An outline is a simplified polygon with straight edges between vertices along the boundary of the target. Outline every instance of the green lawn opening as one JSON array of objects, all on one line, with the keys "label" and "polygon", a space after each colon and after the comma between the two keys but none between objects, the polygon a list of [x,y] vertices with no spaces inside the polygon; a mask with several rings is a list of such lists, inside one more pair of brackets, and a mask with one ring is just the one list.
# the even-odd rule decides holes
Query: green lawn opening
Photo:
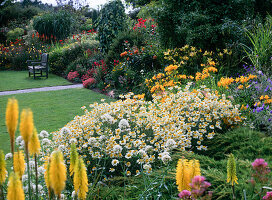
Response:
[{"label": "green lawn opening", "polygon": [[34,79],[33,77],[29,77],[28,75],[28,71],[0,71],[0,91],[7,91],[23,89],[36,88],[54,86],[64,85],[68,85],[72,84],[72,83],[61,77],[57,76],[53,74],[49,74],[49,78],[47,79],[43,77]]},{"label": "green lawn opening", "polygon": [[[83,115],[84,113],[81,107],[85,105],[88,109],[90,104],[96,102],[101,102],[101,99],[105,99],[106,102],[114,101],[114,99],[108,97],[102,94],[94,92],[90,90],[82,88],[76,88],[74,89],[70,89],[54,91],[17,94],[15,95],[0,96],[0,146],[4,151],[6,153],[10,152],[10,146],[9,135],[6,128],[5,121],[5,117],[6,107],[8,99],[14,97],[18,100],[20,114],[23,108],[30,108],[33,112],[35,126],[38,132],[45,130],[49,132],[49,133],[57,130],[62,127],[70,121],[73,120],[76,115]],[[20,135],[19,134],[19,124],[16,132],[16,136]]]}]

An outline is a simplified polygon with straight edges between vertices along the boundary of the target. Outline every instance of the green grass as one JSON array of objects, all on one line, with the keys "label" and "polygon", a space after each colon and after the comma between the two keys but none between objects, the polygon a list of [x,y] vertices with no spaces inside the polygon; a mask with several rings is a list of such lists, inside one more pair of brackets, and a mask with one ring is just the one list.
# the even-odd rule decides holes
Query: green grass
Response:
[{"label": "green grass", "polygon": [[[70,121],[77,115],[82,115],[83,113],[81,107],[85,105],[88,109],[88,105],[94,102],[100,102],[101,99],[106,99],[107,102],[114,100],[101,94],[85,89],[79,88],[77,89],[69,89],[56,91],[42,92],[28,93],[13,95],[4,96],[0,96],[0,148],[4,150],[5,153],[10,152],[9,137],[6,129],[5,122],[5,111],[8,98],[14,97],[18,100],[19,104],[19,109],[21,113],[23,108],[31,108],[33,112],[35,125],[38,131],[45,130],[49,132],[53,132],[62,127]],[[17,130],[17,135],[19,135],[19,131]]]},{"label": "green grass", "polygon": [[68,85],[72,83],[63,78],[52,74],[49,74],[49,78],[47,79],[43,77],[42,78],[38,78],[34,80],[33,77],[28,77],[28,72],[26,71],[0,71],[0,91],[6,91],[23,89],[36,88],[52,86],[64,85]]}]

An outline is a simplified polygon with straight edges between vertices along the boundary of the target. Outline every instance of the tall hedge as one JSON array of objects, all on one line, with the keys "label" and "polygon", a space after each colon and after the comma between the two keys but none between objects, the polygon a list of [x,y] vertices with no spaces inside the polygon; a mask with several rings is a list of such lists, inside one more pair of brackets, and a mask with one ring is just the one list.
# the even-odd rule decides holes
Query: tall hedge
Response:
[{"label": "tall hedge", "polygon": [[225,0],[181,0],[161,0],[161,7],[157,13],[158,29],[163,44],[168,47],[173,47],[182,46],[186,44],[197,46],[201,48],[210,49],[224,47],[226,43],[230,42],[232,38],[226,38],[222,29],[225,21],[231,21],[241,25],[244,20],[255,18],[255,17],[264,18],[267,13],[271,13],[272,2],[268,0],[231,0],[233,1]]},{"label": "tall hedge", "polygon": [[39,32],[40,36],[41,35],[47,36],[49,39],[53,36],[55,36],[57,40],[58,39],[63,39],[69,36],[71,28],[72,22],[72,18],[71,14],[66,11],[62,10],[57,12],[47,13],[41,16],[35,17],[33,22],[33,26],[35,30]]},{"label": "tall hedge", "polygon": [[108,51],[108,50],[113,39],[117,36],[118,32],[120,32],[124,30],[126,19],[125,9],[124,6],[120,0],[114,0],[104,5],[100,12],[100,14],[96,25],[98,29],[98,34],[99,40],[101,47],[104,51]]}]

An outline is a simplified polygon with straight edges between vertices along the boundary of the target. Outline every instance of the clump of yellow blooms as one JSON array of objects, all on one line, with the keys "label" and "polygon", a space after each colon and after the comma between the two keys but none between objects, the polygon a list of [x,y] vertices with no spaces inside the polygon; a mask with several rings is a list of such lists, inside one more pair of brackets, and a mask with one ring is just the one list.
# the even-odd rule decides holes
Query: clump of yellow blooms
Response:
[{"label": "clump of yellow blooms", "polygon": [[5,182],[7,173],[5,159],[4,154],[2,150],[0,150],[0,188],[1,186],[4,182]]},{"label": "clump of yellow blooms", "polygon": [[50,175],[49,177],[50,171],[49,173],[50,167],[50,157],[48,157],[47,156],[46,161],[44,164],[44,170],[45,168],[44,177],[45,181],[47,189],[48,189],[49,196],[51,196],[52,187],[50,183]]},{"label": "clump of yellow blooms", "polygon": [[[152,94],[154,93],[161,96],[163,90],[164,92],[168,87],[179,86],[183,83],[191,80],[200,81],[204,80],[211,76],[211,73],[215,73],[218,71],[216,67],[219,63],[218,64],[217,58],[213,58],[215,54],[212,52],[206,52],[202,53],[202,49],[198,50],[194,47],[191,47],[187,45],[186,46],[168,51],[164,53],[165,59],[171,61],[173,64],[168,65],[164,70],[165,74],[163,73],[159,73],[155,75],[150,79],[146,79],[145,82],[146,85],[149,89]],[[199,69],[203,70],[200,72],[196,72],[195,76],[183,74],[179,72],[186,70],[186,66],[188,69],[188,63],[193,62],[197,62],[194,60],[200,60],[205,62],[203,63],[196,63],[192,66],[199,66]],[[195,57],[198,56],[198,58]]]},{"label": "clump of yellow blooms", "polygon": [[51,155],[50,161],[51,159],[49,170],[49,186],[51,186],[56,196],[60,197],[61,193],[61,191],[65,188],[66,176],[66,166],[65,166],[62,153],[59,151],[54,151]]},{"label": "clump of yellow blooms", "polygon": [[13,164],[14,169],[14,173],[15,171],[21,179],[25,171],[25,162],[24,153],[21,151],[18,152],[14,152],[13,160],[14,166]]},{"label": "clump of yellow blooms", "polygon": [[196,176],[200,176],[201,174],[199,161],[197,160],[191,160],[183,159],[179,159],[176,170],[176,183],[180,192],[184,190],[191,190],[190,184],[192,179]]},{"label": "clump of yellow blooms", "polygon": [[220,81],[216,84],[220,87],[223,87],[227,89],[229,88],[229,84],[230,85],[233,83],[240,83],[240,84],[237,89],[242,89],[247,86],[246,85],[242,85],[247,83],[251,80],[257,78],[257,76],[255,75],[250,74],[247,76],[241,76],[234,79],[234,78],[225,77],[221,77]]},{"label": "clump of yellow blooms", "polygon": [[263,95],[258,98],[262,101],[263,101],[264,104],[271,104],[272,102],[272,97],[270,97],[267,95]]},{"label": "clump of yellow blooms", "polygon": [[38,155],[40,151],[41,148],[39,139],[38,137],[36,128],[34,128],[34,131],[30,139],[29,146],[29,151],[30,155],[34,155],[34,154]]},{"label": "clump of yellow blooms", "polygon": [[232,186],[234,185],[234,181],[237,185],[238,184],[237,180],[238,180],[236,173],[236,162],[233,154],[230,154],[228,159],[227,166],[227,183],[230,182],[231,182]]},{"label": "clump of yellow blooms", "polygon": [[12,155],[14,152],[14,147],[15,133],[17,128],[19,112],[18,105],[18,101],[15,99],[8,99],[8,102],[6,112],[6,124],[9,135],[10,135],[11,149]]},{"label": "clump of yellow blooms", "polygon": [[18,103],[16,99],[8,99],[8,102],[6,112],[6,124],[9,135],[10,133],[10,138],[13,138],[13,140],[15,136],[15,132],[17,127],[18,121],[19,110],[18,109]]},{"label": "clump of yellow blooms", "polygon": [[70,175],[71,177],[74,173],[74,170],[78,159],[78,155],[75,143],[73,143],[71,144],[70,159],[70,168],[69,166]]},{"label": "clump of yellow blooms", "polygon": [[25,198],[25,197],[23,189],[22,183],[17,173],[13,173],[13,171],[9,177],[8,187],[7,194],[7,199],[10,200],[24,200]]},{"label": "clump of yellow blooms", "polygon": [[176,65],[170,65],[168,66],[163,70],[167,73],[167,74],[173,72],[171,71],[177,70],[178,66]]},{"label": "clump of yellow blooms", "polygon": [[20,123],[20,132],[26,145],[28,145],[29,142],[33,133],[34,128],[33,115],[31,110],[29,109],[23,109],[22,114],[21,112]]},{"label": "clump of yellow blooms", "polygon": [[77,159],[75,168],[74,177],[74,188],[79,199],[85,200],[86,199],[86,195],[88,191],[88,179],[85,165],[82,158],[78,158],[80,159]]}]

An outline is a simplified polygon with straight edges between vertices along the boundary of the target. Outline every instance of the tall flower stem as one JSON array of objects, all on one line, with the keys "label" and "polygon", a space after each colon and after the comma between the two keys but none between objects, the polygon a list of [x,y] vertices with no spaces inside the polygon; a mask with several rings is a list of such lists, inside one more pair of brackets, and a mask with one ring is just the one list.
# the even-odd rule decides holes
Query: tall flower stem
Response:
[{"label": "tall flower stem", "polygon": [[12,155],[13,157],[14,155],[14,138],[10,138],[11,151]]},{"label": "tall flower stem", "polygon": [[3,187],[0,183],[0,200],[4,200],[4,196]]},{"label": "tall flower stem", "polygon": [[235,187],[233,183],[232,187],[233,199],[234,200],[236,199],[235,194]]},{"label": "tall flower stem", "polygon": [[34,155],[35,163],[35,174],[36,188],[36,200],[38,200],[38,173],[37,158],[37,154]]},{"label": "tall flower stem", "polygon": [[27,162],[27,166],[28,180],[28,188],[29,200],[31,200],[31,194],[30,181],[31,177],[30,176],[30,172],[29,159],[28,144],[28,142],[25,147],[25,150]]}]

